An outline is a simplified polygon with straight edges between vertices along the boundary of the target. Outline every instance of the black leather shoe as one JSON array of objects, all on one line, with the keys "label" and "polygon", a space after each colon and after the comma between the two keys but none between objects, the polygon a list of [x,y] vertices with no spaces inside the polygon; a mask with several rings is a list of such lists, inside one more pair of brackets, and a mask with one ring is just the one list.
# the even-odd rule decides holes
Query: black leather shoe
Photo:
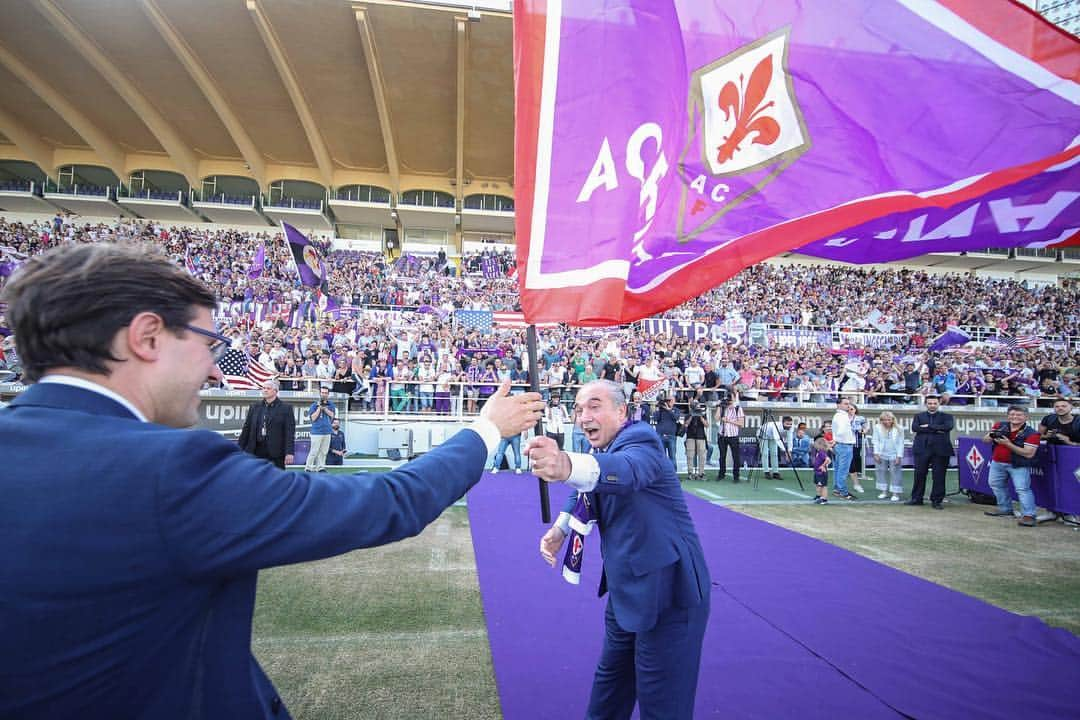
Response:
[{"label": "black leather shoe", "polygon": [[1006,511],[998,510],[992,511],[984,511],[984,516],[995,517],[1014,517],[1014,512],[1011,510]]},{"label": "black leather shoe", "polygon": [[904,503],[904,505],[911,506],[920,506],[925,503],[921,500],[910,499]]}]

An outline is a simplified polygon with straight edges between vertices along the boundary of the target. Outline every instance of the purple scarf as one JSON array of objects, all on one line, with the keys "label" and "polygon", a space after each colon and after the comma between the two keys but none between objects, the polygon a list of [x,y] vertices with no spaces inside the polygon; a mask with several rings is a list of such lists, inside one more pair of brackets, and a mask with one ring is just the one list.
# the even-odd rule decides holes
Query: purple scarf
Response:
[{"label": "purple scarf", "polygon": [[584,539],[592,530],[596,524],[596,517],[593,505],[587,493],[579,493],[576,504],[571,514],[569,522],[570,530],[569,542],[564,559],[562,573],[565,580],[572,584],[579,585],[584,549]]}]

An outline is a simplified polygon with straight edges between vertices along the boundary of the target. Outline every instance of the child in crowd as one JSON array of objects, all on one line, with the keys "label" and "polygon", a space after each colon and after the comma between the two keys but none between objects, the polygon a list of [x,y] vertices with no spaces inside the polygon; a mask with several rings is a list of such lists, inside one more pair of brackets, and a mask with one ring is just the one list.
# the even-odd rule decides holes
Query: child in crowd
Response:
[{"label": "child in crowd", "polygon": [[818,496],[812,501],[816,504],[827,504],[828,484],[828,469],[831,463],[831,460],[828,453],[828,446],[824,437],[818,437],[813,443],[814,451],[813,465],[814,473],[814,481]]}]

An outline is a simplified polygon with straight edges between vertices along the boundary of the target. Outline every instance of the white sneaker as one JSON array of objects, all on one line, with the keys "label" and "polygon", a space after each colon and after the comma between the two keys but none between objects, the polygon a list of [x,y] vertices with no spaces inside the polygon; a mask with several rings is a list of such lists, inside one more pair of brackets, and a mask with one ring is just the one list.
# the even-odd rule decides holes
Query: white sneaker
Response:
[{"label": "white sneaker", "polygon": [[900,502],[902,498],[898,495],[895,494],[891,496],[890,501],[893,502]]},{"label": "white sneaker", "polygon": [[515,468],[515,474],[522,474],[522,472],[523,472],[521,468],[517,468],[516,470]]},{"label": "white sneaker", "polygon": [[882,492],[877,496],[879,500],[883,500],[887,498],[888,497],[888,493],[886,492]]},{"label": "white sneaker", "polygon": [[854,485],[854,489],[856,493],[862,494],[865,492],[863,488],[860,484],[856,483]]}]

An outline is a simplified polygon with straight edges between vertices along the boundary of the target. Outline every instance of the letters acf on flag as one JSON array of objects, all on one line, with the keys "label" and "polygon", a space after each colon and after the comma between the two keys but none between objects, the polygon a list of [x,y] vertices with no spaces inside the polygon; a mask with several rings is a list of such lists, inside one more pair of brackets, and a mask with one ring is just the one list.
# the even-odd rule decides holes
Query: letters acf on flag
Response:
[{"label": "letters acf on flag", "polygon": [[643,318],[704,292],[748,265],[795,248],[830,259],[869,263],[935,251],[1023,245],[1051,246],[1074,238],[1080,225],[1080,195],[1075,189],[1080,158],[1080,69],[1077,40],[1014,3],[964,0],[838,0],[711,2],[693,0],[516,0],[514,9],[516,114],[515,143],[516,226],[522,307],[528,321],[555,320],[585,325],[615,324]]}]

